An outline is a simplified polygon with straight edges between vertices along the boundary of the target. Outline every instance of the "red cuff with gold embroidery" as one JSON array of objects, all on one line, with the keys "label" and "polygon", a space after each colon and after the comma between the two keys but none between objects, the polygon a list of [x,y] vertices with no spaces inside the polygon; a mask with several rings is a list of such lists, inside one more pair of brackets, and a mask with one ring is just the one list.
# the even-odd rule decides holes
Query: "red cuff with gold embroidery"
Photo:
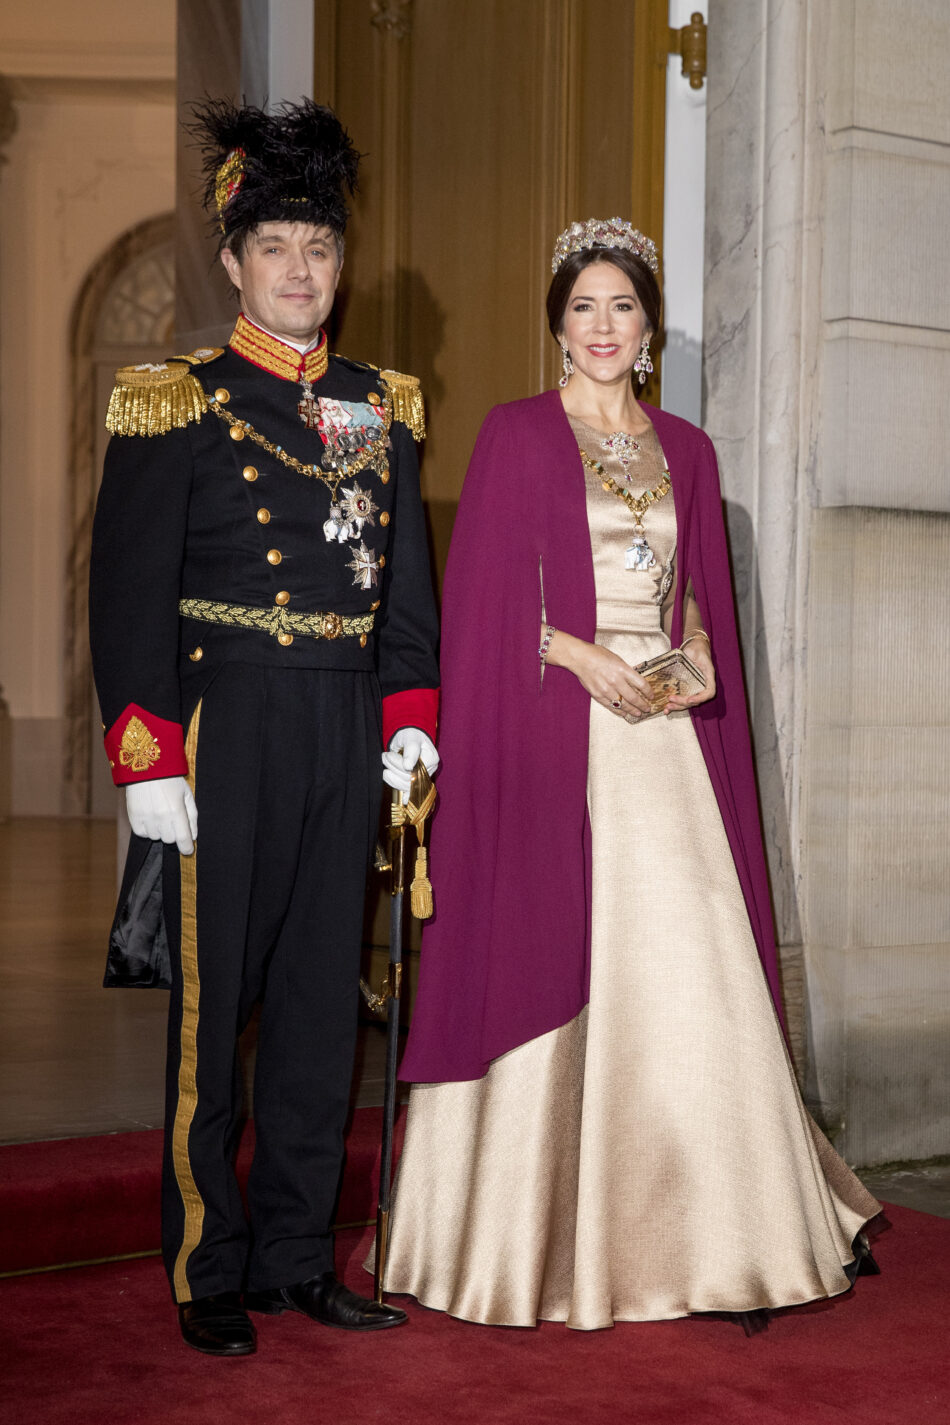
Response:
[{"label": "red cuff with gold embroidery", "polygon": [[115,784],[119,785],[176,776],[187,776],[189,771],[184,749],[182,724],[164,720],[133,703],[128,705],[105,735],[105,746]]},{"label": "red cuff with gold embroidery", "polygon": [[436,738],[439,701],[439,688],[407,690],[385,696],[382,701],[383,748],[388,748],[393,735],[402,728],[415,727],[426,733],[434,743]]}]

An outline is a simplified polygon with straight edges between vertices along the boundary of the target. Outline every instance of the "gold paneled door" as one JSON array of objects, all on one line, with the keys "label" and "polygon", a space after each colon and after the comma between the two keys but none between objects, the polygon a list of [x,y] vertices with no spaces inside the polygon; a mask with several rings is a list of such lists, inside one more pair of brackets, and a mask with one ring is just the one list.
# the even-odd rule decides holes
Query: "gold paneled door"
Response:
[{"label": "gold paneled door", "polygon": [[[552,384],[559,372],[559,353],[546,328],[544,303],[555,236],[572,220],[618,214],[631,219],[662,246],[667,0],[315,0],[315,98],[334,105],[364,156],[361,187],[350,228],[334,346],[343,353],[416,374],[422,381],[429,421],[422,474],[436,566],[441,575],[459,492],[477,429],[492,404],[536,393]],[[650,384],[658,396],[658,369]]]},{"label": "gold paneled door", "polygon": [[[315,0],[315,98],[336,108],[364,157],[332,341],[336,351],[420,376],[430,428],[423,455],[423,485],[435,569],[441,577],[462,482],[479,424],[493,404],[543,391],[560,375],[560,353],[547,331],[544,304],[555,237],[570,221],[596,216],[628,217],[662,246],[667,0]],[[363,965],[375,989],[386,973],[389,901],[376,877],[368,898],[365,939],[373,948]],[[406,1005],[414,998],[418,922],[410,922]],[[646,389],[647,399],[659,398],[659,363]]]}]

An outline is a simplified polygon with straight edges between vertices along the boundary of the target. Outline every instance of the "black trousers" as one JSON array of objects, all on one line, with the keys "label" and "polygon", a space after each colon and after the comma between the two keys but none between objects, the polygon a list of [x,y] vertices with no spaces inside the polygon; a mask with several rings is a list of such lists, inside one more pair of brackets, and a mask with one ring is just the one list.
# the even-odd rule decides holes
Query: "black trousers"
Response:
[{"label": "black trousers", "polygon": [[[194,857],[185,858],[165,847],[164,900],[173,976],[169,1016],[163,1192],[163,1254],[174,1297],[179,1302],[224,1291],[288,1285],[333,1267],[331,1225],[339,1186],[355,1038],[365,883],[376,832],[381,789],[379,692],[374,674],[229,664],[214,678],[190,722],[188,747],[200,822]],[[262,1003],[254,1084],[255,1154],[248,1186],[248,1222],[233,1169],[242,1105],[236,1044],[258,999]]]}]

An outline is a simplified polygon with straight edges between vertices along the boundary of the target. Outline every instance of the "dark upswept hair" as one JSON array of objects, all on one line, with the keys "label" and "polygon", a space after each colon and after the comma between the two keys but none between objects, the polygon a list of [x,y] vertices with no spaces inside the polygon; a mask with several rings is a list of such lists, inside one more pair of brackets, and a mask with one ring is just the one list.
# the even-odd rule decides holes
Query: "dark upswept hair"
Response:
[{"label": "dark upswept hair", "polygon": [[[205,183],[203,202],[218,230],[220,247],[228,246],[240,259],[247,235],[264,221],[302,222],[332,230],[342,257],[342,238],[350,215],[345,196],[356,191],[360,156],[339,119],[329,108],[306,98],[298,104],[283,102],[272,114],[252,105],[237,107],[228,100],[209,100],[193,107],[188,130],[201,149]],[[218,189],[222,167],[235,152],[239,152],[240,180],[219,212]]]},{"label": "dark upswept hair", "polygon": [[547,293],[546,304],[549,327],[555,340],[559,340],[570,295],[581,272],[592,264],[608,262],[613,264],[629,278],[642,307],[651,333],[655,334],[659,328],[661,308],[661,295],[656,276],[642,259],[624,248],[606,247],[591,247],[568,255],[553,276]]}]

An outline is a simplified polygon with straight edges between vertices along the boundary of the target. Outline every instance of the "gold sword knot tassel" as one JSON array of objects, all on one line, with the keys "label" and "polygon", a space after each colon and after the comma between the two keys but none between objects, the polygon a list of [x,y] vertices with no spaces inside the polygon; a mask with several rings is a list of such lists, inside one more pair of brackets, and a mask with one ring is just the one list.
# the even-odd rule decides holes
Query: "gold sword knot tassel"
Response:
[{"label": "gold sword knot tassel", "polygon": [[420,921],[431,917],[434,909],[432,887],[428,876],[427,851],[424,845],[420,845],[417,850],[414,877],[410,886],[410,902],[411,914]]},{"label": "gold sword knot tassel", "polygon": [[[428,919],[433,914],[434,906],[432,887],[428,877],[428,858],[424,842],[425,824],[434,807],[436,796],[434,784],[420,759],[412,774],[408,803],[403,804],[401,793],[394,792],[391,813],[391,825],[394,830],[409,824],[415,828],[419,843],[416,857],[415,874],[410,886],[410,907],[412,915],[419,920]],[[402,964],[390,964],[388,978],[375,993],[365,978],[360,976],[360,988],[370,1012],[385,1017],[389,1000],[400,998]],[[392,858],[388,861],[382,848],[377,844],[375,856],[375,870],[386,871],[392,869]]]},{"label": "gold sword knot tassel", "polygon": [[[428,919],[433,913],[433,896],[431,883],[428,877],[427,852],[424,843],[426,822],[434,807],[436,796],[435,786],[421,759],[413,770],[408,802],[401,807],[402,819],[415,828],[418,840],[414,877],[410,886],[410,903],[411,915],[420,920]],[[394,818],[397,809],[394,805]]]}]

